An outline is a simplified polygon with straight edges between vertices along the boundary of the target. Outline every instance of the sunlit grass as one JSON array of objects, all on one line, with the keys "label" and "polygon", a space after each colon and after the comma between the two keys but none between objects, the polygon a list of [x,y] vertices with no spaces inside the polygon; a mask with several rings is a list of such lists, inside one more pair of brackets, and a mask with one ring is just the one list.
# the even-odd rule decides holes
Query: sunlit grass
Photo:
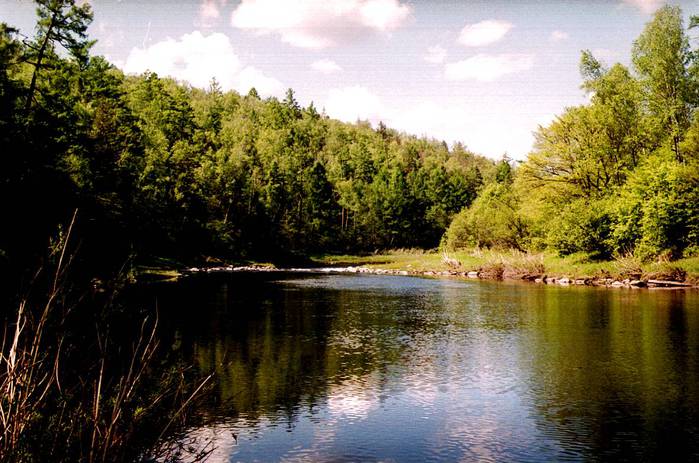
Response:
[{"label": "sunlit grass", "polygon": [[435,250],[426,251],[402,249],[364,255],[322,255],[313,257],[313,262],[319,265],[340,266],[364,266],[376,269],[393,269],[410,270],[418,272],[456,270],[461,272],[476,271],[491,271],[514,275],[534,275],[565,276],[571,278],[593,278],[597,277],[622,278],[637,278],[682,279],[695,280],[699,279],[699,256],[672,261],[644,263],[632,257],[620,257],[614,260],[602,261],[591,259],[588,255],[581,253],[565,256],[560,256],[551,252],[529,253],[513,250],[484,250],[480,249],[462,250],[448,253],[448,257],[459,262],[458,268],[445,261],[444,254]]}]

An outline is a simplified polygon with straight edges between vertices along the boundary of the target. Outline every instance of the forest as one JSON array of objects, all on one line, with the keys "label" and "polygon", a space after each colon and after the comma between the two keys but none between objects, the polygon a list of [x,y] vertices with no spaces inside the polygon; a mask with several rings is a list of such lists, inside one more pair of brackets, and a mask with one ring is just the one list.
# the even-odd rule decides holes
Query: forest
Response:
[{"label": "forest", "polygon": [[82,258],[98,257],[92,268],[114,268],[128,259],[162,255],[192,262],[207,255],[222,258],[286,259],[312,252],[358,252],[401,247],[435,247],[454,215],[473,201],[481,188],[497,177],[497,164],[458,145],[450,149],[445,143],[401,134],[381,124],[374,129],[367,121],[348,124],[329,119],[312,104],[301,108],[290,88],[283,99],[261,99],[253,87],[246,95],[222,91],[215,80],[205,91],[150,73],[128,77],[101,57],[89,55],[92,43],[85,33],[92,17],[88,6],[78,7],[69,2],[40,2],[36,38],[23,41],[11,27],[2,25],[0,62],[1,132],[8,162],[2,172],[2,198],[15,198],[2,203],[2,215],[13,227],[3,227],[0,238],[3,266],[9,269],[26,267],[44,253],[49,237],[55,236],[77,208],[76,229],[82,243]]},{"label": "forest", "polygon": [[0,34],[0,122],[6,161],[2,174],[2,215],[9,226],[0,231],[0,254],[4,274],[35,265],[76,209],[83,259],[97,258],[91,268],[111,269],[148,256],[168,256],[192,262],[210,256],[226,259],[288,259],[314,253],[357,253],[394,248],[432,248],[497,247],[534,251],[546,249],[565,254],[581,252],[599,260],[630,253],[643,259],[674,258],[696,254],[699,243],[699,120],[694,113],[699,101],[699,58],[690,34],[698,22],[694,17],[686,30],[679,7],[662,7],[633,45],[632,70],[619,63],[609,66],[583,50],[580,62],[583,89],[590,103],[565,109],[550,125],[537,129],[535,147],[525,161],[516,163],[505,156],[499,163],[470,152],[464,145],[419,138],[361,121],[351,125],[330,119],[312,104],[301,108],[290,88],[284,99],[261,98],[253,87],[246,95],[222,91],[214,79],[205,91],[151,73],[127,76],[100,56],[91,56],[87,28],[93,18],[88,6],[79,7],[70,2],[39,2],[36,37],[23,40],[11,26],[3,25]]},{"label": "forest", "polygon": [[[192,371],[171,348],[167,371],[149,368],[158,340],[152,308],[128,312],[114,295],[130,283],[137,266],[162,258],[193,265],[224,261],[301,262],[312,254],[360,254],[400,248],[455,250],[489,248],[583,256],[594,261],[630,255],[644,261],[671,260],[699,255],[699,52],[694,45],[699,16],[685,24],[679,7],[661,7],[632,46],[631,67],[601,62],[589,51],[582,51],[580,69],[587,104],[567,108],[549,124],[536,130],[534,150],[522,161],[488,159],[457,143],[418,137],[364,121],[346,123],[331,119],[313,104],[302,106],[291,88],[283,99],[261,97],[253,87],[245,94],[223,90],[214,79],[205,90],[157,74],[127,75],[91,49],[94,43],[86,33],[93,17],[89,3],[70,0],[38,0],[35,34],[29,38],[9,24],[0,23],[0,141],[4,162],[0,174],[0,271],[4,326],[0,379],[0,460],[41,461],[49,455],[57,461],[127,461],[173,450],[166,438],[185,424],[183,411],[206,381],[189,380]],[[124,362],[125,349],[138,362]]]}]

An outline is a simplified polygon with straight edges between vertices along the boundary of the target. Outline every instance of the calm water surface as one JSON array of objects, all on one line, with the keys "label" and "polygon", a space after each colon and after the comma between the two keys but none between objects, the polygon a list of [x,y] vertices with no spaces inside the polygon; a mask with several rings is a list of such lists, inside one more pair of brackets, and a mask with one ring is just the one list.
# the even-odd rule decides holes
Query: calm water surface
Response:
[{"label": "calm water surface", "polygon": [[543,461],[657,460],[671,453],[685,460],[699,460],[699,294],[695,291],[608,290],[604,289],[360,275],[240,274],[192,278],[173,284],[157,286],[145,299],[157,297],[161,315],[177,346],[202,372],[215,371],[217,382],[203,402],[204,425],[191,430],[191,434],[211,439],[216,447],[209,462],[283,461],[326,462]]}]

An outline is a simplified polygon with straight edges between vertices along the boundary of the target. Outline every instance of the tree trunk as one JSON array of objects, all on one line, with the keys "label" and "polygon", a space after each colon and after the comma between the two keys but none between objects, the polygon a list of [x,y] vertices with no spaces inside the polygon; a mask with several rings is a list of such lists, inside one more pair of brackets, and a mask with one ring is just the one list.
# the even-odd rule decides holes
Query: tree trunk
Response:
[{"label": "tree trunk", "polygon": [[40,67],[48,45],[50,41],[50,37],[55,23],[57,13],[55,11],[52,16],[51,21],[45,35],[39,50],[31,79],[26,102],[25,103],[25,112],[28,113],[31,108],[33,98],[36,88],[37,79]]}]

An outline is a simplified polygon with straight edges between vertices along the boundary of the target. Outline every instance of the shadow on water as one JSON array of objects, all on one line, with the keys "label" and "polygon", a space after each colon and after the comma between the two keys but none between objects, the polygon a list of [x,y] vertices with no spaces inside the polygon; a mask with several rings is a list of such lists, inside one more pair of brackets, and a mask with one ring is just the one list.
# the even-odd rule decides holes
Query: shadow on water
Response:
[{"label": "shadow on water", "polygon": [[204,374],[215,370],[217,382],[200,411],[203,424],[190,432],[213,439],[217,447],[211,461],[474,461],[534,461],[606,459],[657,459],[668,453],[699,459],[699,297],[696,292],[619,291],[400,277],[353,275],[236,274],[189,278],[175,284],[151,286],[137,297],[146,303],[156,298],[172,344]]}]

